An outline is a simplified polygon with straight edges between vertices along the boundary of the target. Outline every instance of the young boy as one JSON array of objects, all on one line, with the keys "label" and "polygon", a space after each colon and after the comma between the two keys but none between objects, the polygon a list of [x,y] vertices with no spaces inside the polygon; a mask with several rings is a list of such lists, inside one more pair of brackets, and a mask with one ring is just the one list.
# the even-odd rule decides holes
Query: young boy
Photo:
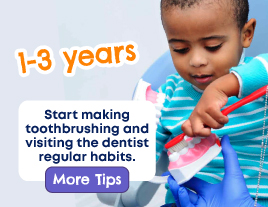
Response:
[{"label": "young boy", "polygon": [[[248,0],[161,0],[161,14],[162,22],[168,41],[173,63],[178,73],[169,76],[164,85],[160,87],[159,92],[165,93],[166,97],[156,135],[157,142],[156,149],[158,159],[166,143],[171,139],[184,132],[189,136],[207,136],[212,132],[207,126],[217,130],[211,130],[220,137],[225,134],[229,135],[231,143],[238,155],[239,162],[245,178],[251,196],[255,198],[258,179],[264,111],[265,99],[261,98],[238,109],[227,117],[222,115],[220,111],[224,105],[229,106],[263,86],[268,84],[268,54],[264,54],[254,58],[242,57],[243,49],[251,45],[256,24],[255,18],[248,21]],[[195,176],[211,183],[217,183],[223,178],[224,172],[223,158],[221,153]],[[263,166],[262,178],[260,184],[258,202],[262,205],[268,205],[268,162],[266,161]],[[175,203],[169,190],[166,197],[166,203]]]}]

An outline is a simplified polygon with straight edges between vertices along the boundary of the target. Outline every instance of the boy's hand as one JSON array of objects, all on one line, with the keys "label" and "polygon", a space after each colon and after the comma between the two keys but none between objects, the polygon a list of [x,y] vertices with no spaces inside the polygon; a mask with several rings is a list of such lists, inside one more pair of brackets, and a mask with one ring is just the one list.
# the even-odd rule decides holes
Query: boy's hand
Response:
[{"label": "boy's hand", "polygon": [[223,115],[221,112],[221,108],[226,104],[230,96],[238,95],[239,89],[239,84],[238,80],[235,75],[231,73],[220,78],[211,83],[205,90],[203,94],[195,108],[187,121],[185,121],[181,128],[185,134],[192,137],[197,136],[201,136],[206,137],[211,134],[211,128],[216,129],[223,127],[228,121],[228,117]]}]

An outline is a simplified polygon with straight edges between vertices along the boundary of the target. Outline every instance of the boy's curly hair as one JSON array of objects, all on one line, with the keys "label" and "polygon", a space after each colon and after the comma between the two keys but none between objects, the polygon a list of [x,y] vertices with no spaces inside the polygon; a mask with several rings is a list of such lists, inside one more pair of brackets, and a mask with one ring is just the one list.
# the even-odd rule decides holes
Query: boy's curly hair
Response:
[{"label": "boy's curly hair", "polygon": [[[233,9],[233,11],[234,17],[240,30],[244,27],[245,24],[248,20],[249,9],[249,5],[248,0],[229,0]],[[167,11],[173,7],[178,7],[183,10],[191,7],[194,5],[198,5],[204,0],[161,0],[161,13],[162,15],[163,11]],[[223,0],[225,1],[227,0]]]}]

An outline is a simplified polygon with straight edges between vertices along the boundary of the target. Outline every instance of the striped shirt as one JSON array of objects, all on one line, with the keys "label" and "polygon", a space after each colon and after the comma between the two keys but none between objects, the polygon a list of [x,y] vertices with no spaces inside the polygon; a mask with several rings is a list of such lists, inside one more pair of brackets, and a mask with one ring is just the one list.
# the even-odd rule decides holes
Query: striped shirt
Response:
[{"label": "striped shirt", "polygon": [[[229,121],[222,129],[212,130],[212,133],[216,133],[219,137],[228,134],[230,138],[230,142],[237,153],[240,166],[245,178],[247,186],[252,197],[255,197],[258,180],[263,129],[265,98],[264,96],[254,101],[241,107],[228,115]],[[166,78],[166,83],[159,88],[159,92],[165,93],[166,97],[162,114],[156,133],[156,158],[157,161],[167,142],[176,136],[182,133],[181,126],[188,118],[201,97],[202,91],[195,88],[176,73]],[[254,58],[246,57],[244,62],[238,66],[234,67],[230,70],[239,78],[240,87],[239,98],[245,97],[263,86],[268,85],[268,54],[263,54]],[[223,179],[224,173],[223,155],[221,153],[195,176],[212,183],[218,183]],[[259,201],[268,199],[268,160],[266,155],[263,166],[262,177],[260,182],[259,197]],[[224,109],[239,100],[237,97],[230,97]],[[268,129],[268,122],[265,127]],[[268,149],[266,154],[268,154]]]}]

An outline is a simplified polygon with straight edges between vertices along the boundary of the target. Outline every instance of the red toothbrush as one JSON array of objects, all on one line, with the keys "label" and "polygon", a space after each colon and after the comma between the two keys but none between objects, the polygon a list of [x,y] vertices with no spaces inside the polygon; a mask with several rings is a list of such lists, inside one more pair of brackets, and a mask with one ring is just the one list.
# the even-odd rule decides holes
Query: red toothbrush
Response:
[{"label": "red toothbrush", "polygon": [[[242,99],[236,103],[228,107],[222,111],[222,114],[226,116],[227,115],[236,109],[244,105],[253,101],[258,98],[265,95],[267,90],[267,88],[268,86],[264,86],[246,97]],[[174,138],[165,145],[165,148],[168,149],[172,147],[173,147],[179,143],[184,139],[185,133],[182,133]]]}]

